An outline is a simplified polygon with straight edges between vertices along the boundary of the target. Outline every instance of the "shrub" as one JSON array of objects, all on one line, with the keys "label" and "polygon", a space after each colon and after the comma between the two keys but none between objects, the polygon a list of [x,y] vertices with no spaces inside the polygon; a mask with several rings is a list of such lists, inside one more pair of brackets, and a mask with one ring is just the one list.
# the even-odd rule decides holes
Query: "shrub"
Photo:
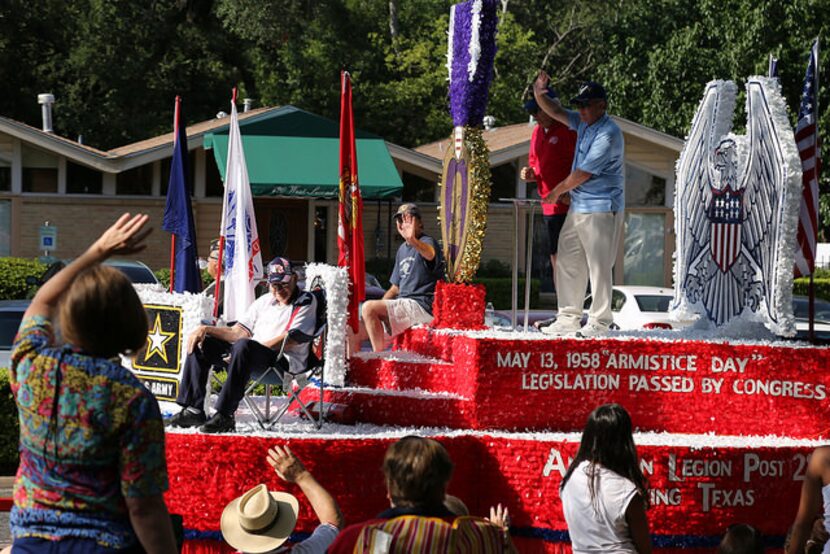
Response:
[{"label": "shrub", "polygon": [[19,425],[16,405],[11,390],[9,372],[8,368],[0,368],[0,475],[10,475],[14,474],[18,465]]},{"label": "shrub", "polygon": [[[481,264],[476,276],[483,278],[508,277],[512,277],[511,265],[494,258],[493,258]],[[519,270],[523,273],[523,268]]]},{"label": "shrub", "polygon": [[[170,272],[169,268],[163,268],[153,271],[153,272],[156,277],[162,285],[165,290],[169,289],[170,283]],[[208,286],[206,285],[214,281],[207,272],[206,270],[201,270],[201,278],[203,286]]]},{"label": "shrub", "polygon": [[165,289],[169,289],[170,281],[170,272],[169,268],[163,268],[153,271],[156,277]]},{"label": "shrub", "polygon": [[45,265],[36,260],[10,257],[0,258],[0,300],[23,299],[31,297],[37,289],[37,284],[27,284],[27,278],[39,279],[47,269]]},{"label": "shrub", "polygon": [[[265,396],[265,385],[261,384],[257,384],[253,389],[250,394],[257,396]],[[210,384],[211,392],[218,395],[221,390],[222,385],[211,379]],[[221,383],[225,382],[227,378],[227,372],[224,370],[219,370],[214,373]],[[279,385],[272,388],[272,396],[283,396],[282,388]]]},{"label": "shrub", "polygon": [[[816,298],[820,298],[825,300],[830,301],[830,277],[816,277],[814,280],[814,285]],[[809,278],[799,278],[794,281],[793,293],[797,295],[807,296],[809,289]]]}]

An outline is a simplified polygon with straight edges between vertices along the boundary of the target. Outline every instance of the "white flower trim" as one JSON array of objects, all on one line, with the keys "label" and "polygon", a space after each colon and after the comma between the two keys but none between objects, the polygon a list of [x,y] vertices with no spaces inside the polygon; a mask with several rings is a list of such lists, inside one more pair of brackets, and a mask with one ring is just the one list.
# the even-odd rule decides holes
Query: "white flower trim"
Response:
[{"label": "white flower trim", "polygon": [[346,268],[317,263],[313,263],[306,266],[306,284],[307,288],[317,278],[321,279],[326,290],[327,310],[327,340],[325,346],[324,382],[336,386],[344,386],[347,368],[345,356],[346,350],[346,331],[347,309],[349,296],[348,285],[349,280]]},{"label": "white flower trim", "polygon": [[469,46],[470,60],[468,64],[468,81],[472,82],[474,79],[481,53],[480,34],[482,0],[475,0],[472,5],[471,10],[471,34]]},{"label": "white flower trim", "polygon": [[779,141],[782,151],[786,175],[783,189],[779,196],[781,203],[780,215],[777,224],[781,227],[776,247],[778,262],[775,269],[777,285],[773,299],[775,313],[779,314],[778,323],[771,322],[766,326],[774,333],[784,336],[795,336],[795,320],[793,312],[792,297],[795,260],[797,247],[797,232],[801,199],[802,177],[802,169],[800,157],[793,130],[788,118],[786,105],[781,92],[779,79],[753,75],[749,80],[759,82],[766,91],[771,113],[779,133]]},{"label": "white flower trim", "polygon": [[456,5],[451,5],[450,14],[448,36],[448,42],[447,61],[446,65],[448,72],[448,82],[452,83],[452,70],[454,55],[454,38],[455,16]]}]

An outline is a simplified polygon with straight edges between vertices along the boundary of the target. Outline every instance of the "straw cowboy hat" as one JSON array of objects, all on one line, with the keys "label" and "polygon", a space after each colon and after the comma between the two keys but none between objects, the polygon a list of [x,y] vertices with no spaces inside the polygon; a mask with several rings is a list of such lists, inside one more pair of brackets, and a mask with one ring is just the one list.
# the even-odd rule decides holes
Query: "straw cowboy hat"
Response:
[{"label": "straw cowboy hat", "polygon": [[265,484],[260,484],[229,503],[225,508],[221,517],[220,528],[225,541],[237,550],[252,554],[261,554],[275,549],[286,541],[296,525],[298,510],[298,501],[293,495],[282,492],[269,492]]}]

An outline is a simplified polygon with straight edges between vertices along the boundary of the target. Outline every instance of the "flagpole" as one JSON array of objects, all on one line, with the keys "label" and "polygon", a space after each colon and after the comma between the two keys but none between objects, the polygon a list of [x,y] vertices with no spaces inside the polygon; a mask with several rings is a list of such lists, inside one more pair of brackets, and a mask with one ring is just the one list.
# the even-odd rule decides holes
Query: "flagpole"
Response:
[{"label": "flagpole", "polygon": [[213,314],[214,318],[218,318],[219,296],[223,291],[221,291],[221,283],[223,263],[223,258],[225,239],[224,234],[220,234],[219,243],[219,250],[217,262],[217,274],[214,289],[214,299]]},{"label": "flagpole", "polygon": [[[815,42],[815,109],[814,118],[816,129],[815,147],[816,151],[815,156],[816,161],[815,168],[815,178],[817,183],[819,182],[820,158],[819,107],[819,43],[820,37],[816,37]],[[816,340],[815,333],[815,288],[814,284],[815,262],[815,255],[814,253],[809,280],[808,291],[808,295],[809,341],[814,344]],[[818,234],[819,218],[819,211],[816,214],[816,235]],[[811,47],[811,56],[813,55]]]},{"label": "flagpole", "polygon": [[[219,250],[217,262],[217,274],[214,291],[214,302],[213,313],[214,317],[218,317],[219,303],[219,296],[225,292],[221,290],[221,281],[224,263],[225,229],[225,215],[227,211],[227,192],[223,196],[223,206],[220,226],[219,245]],[[235,104],[237,99],[237,87],[233,87],[232,92],[232,104]],[[225,178],[227,181],[227,174]]]},{"label": "flagpole", "polygon": [[[169,292],[172,293],[174,289],[175,277],[175,264],[176,242],[176,234],[172,232],[171,237],[170,271],[169,284]],[[174,146],[178,137],[179,124],[180,104],[181,98],[178,94],[175,99],[174,116]]]}]

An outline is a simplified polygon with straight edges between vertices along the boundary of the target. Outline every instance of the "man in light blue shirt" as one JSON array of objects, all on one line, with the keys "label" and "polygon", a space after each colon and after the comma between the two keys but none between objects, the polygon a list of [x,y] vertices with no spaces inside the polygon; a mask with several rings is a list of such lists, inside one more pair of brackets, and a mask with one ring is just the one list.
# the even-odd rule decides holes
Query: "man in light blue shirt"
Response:
[{"label": "man in light blue shirt", "polygon": [[[624,218],[624,140],[621,130],[607,114],[607,97],[602,85],[590,81],[583,84],[571,103],[577,107],[577,111],[565,110],[557,100],[552,100],[544,95],[550,78],[542,71],[534,84],[534,94],[541,109],[557,120],[577,131],[577,143],[571,172],[543,201],[554,202],[566,192],[570,192],[571,206],[560,236],[556,276],[558,304],[558,318],[553,325],[542,328],[543,332],[556,336],[576,335],[585,337],[604,336],[613,320],[611,311],[612,271]],[[590,279],[592,303],[588,313],[588,323],[580,328],[585,292]]]}]

